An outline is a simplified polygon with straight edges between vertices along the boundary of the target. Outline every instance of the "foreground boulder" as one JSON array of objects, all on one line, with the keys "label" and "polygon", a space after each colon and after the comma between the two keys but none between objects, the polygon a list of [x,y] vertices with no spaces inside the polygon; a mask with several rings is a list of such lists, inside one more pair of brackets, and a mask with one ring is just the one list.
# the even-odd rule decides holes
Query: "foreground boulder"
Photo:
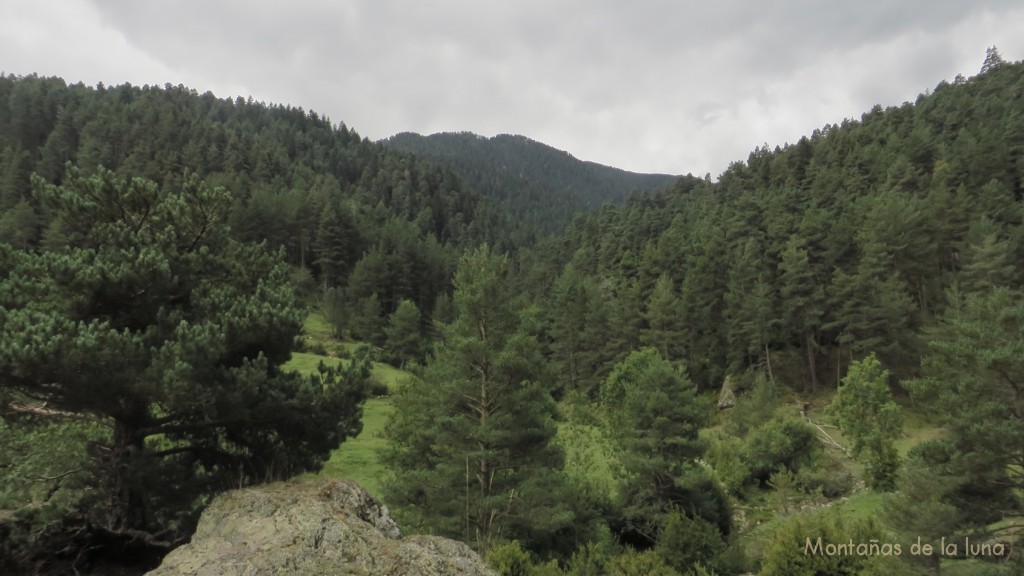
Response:
[{"label": "foreground boulder", "polygon": [[481,558],[465,544],[436,536],[401,536],[398,527],[384,506],[355,482],[343,480],[330,483],[318,491],[302,484],[275,484],[233,491],[218,496],[203,513],[192,541],[171,552],[150,576],[194,576],[347,575],[405,575],[412,576],[455,575],[494,575]]}]

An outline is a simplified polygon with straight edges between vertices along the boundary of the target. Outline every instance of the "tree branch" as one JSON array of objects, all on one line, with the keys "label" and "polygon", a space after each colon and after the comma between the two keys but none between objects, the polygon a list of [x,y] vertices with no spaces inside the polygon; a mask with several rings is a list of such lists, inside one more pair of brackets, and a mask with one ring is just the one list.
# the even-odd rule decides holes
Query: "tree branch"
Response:
[{"label": "tree branch", "polygon": [[30,405],[15,401],[8,403],[8,407],[12,412],[48,417],[57,417],[90,422],[100,424],[109,427],[113,426],[111,422],[91,414],[67,411],[54,408],[48,408],[45,401],[42,405]]},{"label": "tree branch", "polygon": [[52,476],[23,477],[23,479],[33,482],[43,482],[54,481],[79,472],[85,471],[85,468],[80,467]]}]

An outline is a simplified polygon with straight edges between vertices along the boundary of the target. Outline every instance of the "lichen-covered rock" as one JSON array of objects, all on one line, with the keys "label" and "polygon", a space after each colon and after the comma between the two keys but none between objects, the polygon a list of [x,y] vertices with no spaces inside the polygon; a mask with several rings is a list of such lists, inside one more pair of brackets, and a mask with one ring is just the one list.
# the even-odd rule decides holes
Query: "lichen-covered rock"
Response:
[{"label": "lichen-covered rock", "polygon": [[218,496],[204,512],[191,542],[171,552],[159,567],[146,576],[191,576],[352,575],[406,575],[411,576],[472,575],[494,575],[474,551],[462,543],[434,536],[401,537],[398,526],[389,515],[387,508],[354,482],[343,480],[330,483],[317,492],[302,484],[276,484],[233,491]]}]

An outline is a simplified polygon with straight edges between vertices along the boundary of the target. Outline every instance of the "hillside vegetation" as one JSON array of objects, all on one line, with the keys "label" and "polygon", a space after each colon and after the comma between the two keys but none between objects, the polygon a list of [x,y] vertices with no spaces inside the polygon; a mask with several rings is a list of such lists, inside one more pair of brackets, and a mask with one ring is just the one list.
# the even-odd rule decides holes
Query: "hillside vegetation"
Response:
[{"label": "hillside vegetation", "polygon": [[639,174],[591,162],[578,160],[568,153],[522,136],[503,134],[489,138],[471,133],[439,133],[428,136],[405,132],[383,140],[382,144],[389,148],[411,153],[422,159],[450,169],[481,194],[501,201],[513,216],[529,224],[528,228],[542,234],[561,232],[577,214],[595,211],[607,203],[622,204],[631,192],[657,190],[669,185],[680,177],[661,174]]},{"label": "hillside vegetation", "polygon": [[[1024,404],[1024,206],[1024,63],[1007,63],[991,48],[978,75],[945,81],[911,102],[832,123],[787,146],[757,148],[714,180],[683,177],[660,189],[588,212],[568,203],[573,221],[564,232],[539,239],[552,221],[515,222],[551,208],[532,176],[559,172],[545,155],[559,156],[569,174],[585,169],[570,158],[512,137],[485,142],[472,135],[450,136],[467,155],[446,169],[375,143],[302,109],[218,99],[179,87],[89,87],[33,77],[0,79],[0,441],[0,570],[82,571],[112,562],[139,571],[187,537],[209,496],[232,487],[298,475],[352,475],[369,484],[407,529],[458,539],[480,551],[502,575],[641,574],[683,575],[1016,574],[1024,572]],[[500,146],[529,145],[521,171],[501,172]],[[595,183],[580,198],[603,199],[613,187]]]}]

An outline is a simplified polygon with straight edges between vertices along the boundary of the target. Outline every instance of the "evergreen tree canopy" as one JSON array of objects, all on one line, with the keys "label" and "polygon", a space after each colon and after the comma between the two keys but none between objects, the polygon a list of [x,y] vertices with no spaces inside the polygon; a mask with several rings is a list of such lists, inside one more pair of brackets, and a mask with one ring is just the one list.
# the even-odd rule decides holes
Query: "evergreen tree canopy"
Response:
[{"label": "evergreen tree canopy", "polygon": [[486,550],[496,537],[517,538],[536,550],[551,546],[545,539],[570,526],[574,516],[562,497],[566,486],[561,474],[562,452],[551,442],[555,434],[555,405],[549,393],[550,377],[535,334],[511,304],[506,281],[507,257],[493,254],[487,244],[463,256],[455,276],[455,321],[443,327],[444,343],[429,360],[420,381],[407,384],[394,399],[396,409],[387,431],[389,443],[384,459],[397,473],[388,493],[394,503],[413,507],[424,524],[444,534],[459,536]]},{"label": "evergreen tree canopy", "polygon": [[647,348],[632,354],[614,367],[601,389],[601,401],[607,416],[609,434],[614,441],[626,480],[622,495],[626,534],[636,534],[648,547],[654,543],[662,515],[675,506],[688,511],[695,510],[728,532],[728,516],[723,517],[720,510],[706,510],[710,501],[712,509],[725,502],[714,502],[718,492],[690,489],[693,483],[701,484],[700,475],[693,467],[694,460],[703,453],[704,446],[698,437],[699,430],[707,421],[709,402],[697,394],[696,387],[686,375],[684,366],[674,366],[659,356],[655,349]]},{"label": "evergreen tree canopy", "polygon": [[906,383],[915,396],[942,416],[949,433],[945,439],[937,441],[922,456],[935,475],[952,478],[953,482],[941,499],[954,505],[965,514],[962,523],[949,529],[986,531],[988,523],[1007,517],[1024,517],[1024,442],[1024,401],[1021,394],[1021,383],[1024,379],[1024,299],[1019,291],[996,288],[987,292],[953,296],[951,305],[940,325],[929,331],[927,339],[928,351],[923,362],[926,377]]},{"label": "evergreen tree canopy", "polygon": [[0,402],[12,426],[43,421],[91,422],[102,435],[89,445],[86,469],[98,491],[82,493],[85,526],[129,540],[143,534],[166,545],[186,533],[206,495],[231,487],[318,469],[338,443],[358,433],[369,361],[357,361],[344,374],[325,369],[310,379],[280,369],[289,356],[302,322],[281,256],[231,239],[224,220],[232,202],[226,190],[207,186],[194,177],[185,178],[178,189],[162,189],[144,179],[123,179],[104,169],[89,177],[72,170],[59,188],[34,179],[34,198],[58,215],[66,225],[70,244],[60,251],[25,252],[0,243]]}]

